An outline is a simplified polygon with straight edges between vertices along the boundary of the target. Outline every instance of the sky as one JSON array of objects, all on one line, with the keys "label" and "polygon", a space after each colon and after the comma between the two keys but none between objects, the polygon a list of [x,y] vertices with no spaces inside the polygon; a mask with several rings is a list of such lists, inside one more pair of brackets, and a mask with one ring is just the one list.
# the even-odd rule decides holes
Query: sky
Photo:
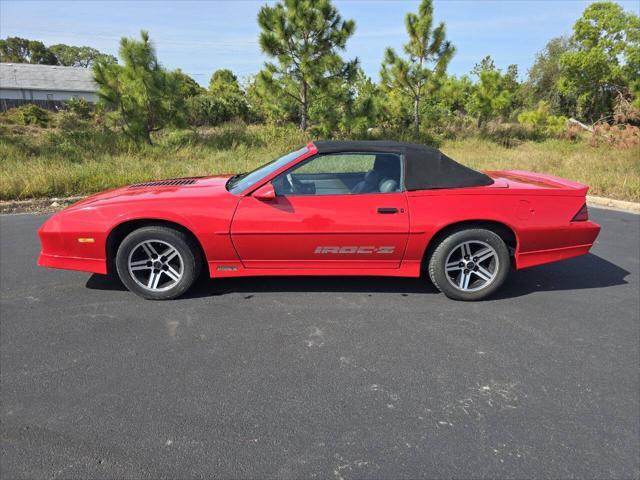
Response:
[{"label": "sky", "polygon": [[[241,78],[247,78],[260,70],[266,58],[261,52],[257,41],[259,32],[256,18],[259,8],[267,2],[250,0],[200,0],[196,1],[112,0],[58,1],[0,0],[0,37],[15,36],[39,40],[48,45],[59,43],[74,45],[87,45],[117,56],[119,38],[123,36],[137,37],[141,29],[147,29],[155,45],[160,62],[168,68],[180,68],[205,86],[214,70],[228,67]],[[538,53],[552,37],[570,34],[574,22],[591,2],[583,0],[434,0],[435,21],[445,21],[448,37],[456,47],[456,53],[447,71],[457,75],[469,73],[484,56],[491,55],[497,67],[504,69],[510,64],[517,64],[522,78]],[[384,50],[388,45],[400,51],[406,40],[404,19],[407,12],[417,10],[419,0],[333,0],[343,18],[356,20],[356,31],[349,41],[344,55],[348,58],[358,57],[366,73],[377,81]],[[638,13],[639,1],[617,0],[626,10]]]}]

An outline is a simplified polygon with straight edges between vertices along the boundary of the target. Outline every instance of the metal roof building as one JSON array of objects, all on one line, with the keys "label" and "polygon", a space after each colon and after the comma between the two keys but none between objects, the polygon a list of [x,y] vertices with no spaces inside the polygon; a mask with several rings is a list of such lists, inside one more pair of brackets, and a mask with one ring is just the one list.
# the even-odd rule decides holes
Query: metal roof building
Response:
[{"label": "metal roof building", "polygon": [[74,98],[82,97],[91,102],[95,102],[97,98],[97,86],[93,80],[92,69],[88,68],[12,63],[0,63],[0,101],[5,104],[9,103],[13,106],[24,103],[31,102],[35,103],[48,102],[52,103],[65,101]]}]

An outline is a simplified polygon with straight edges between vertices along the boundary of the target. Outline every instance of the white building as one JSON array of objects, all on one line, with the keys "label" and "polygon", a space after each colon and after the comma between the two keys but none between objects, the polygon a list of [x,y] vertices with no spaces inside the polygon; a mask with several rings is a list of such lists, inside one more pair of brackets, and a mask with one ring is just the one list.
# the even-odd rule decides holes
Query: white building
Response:
[{"label": "white building", "polygon": [[95,102],[97,98],[97,86],[93,80],[91,68],[25,64],[17,63],[0,63],[0,104],[4,104],[6,108],[29,102],[38,103],[52,103],[65,101],[75,98],[82,97],[91,102]]}]

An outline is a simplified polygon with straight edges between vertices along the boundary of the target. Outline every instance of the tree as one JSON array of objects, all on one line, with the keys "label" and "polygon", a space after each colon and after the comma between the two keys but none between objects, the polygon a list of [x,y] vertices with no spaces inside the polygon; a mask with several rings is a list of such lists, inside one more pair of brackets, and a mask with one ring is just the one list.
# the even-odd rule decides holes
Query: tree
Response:
[{"label": "tree", "polygon": [[218,69],[212,75],[209,84],[209,92],[213,94],[220,94],[224,95],[233,94],[242,95],[243,93],[236,76],[230,69]]},{"label": "tree", "polygon": [[56,56],[58,65],[89,68],[98,60],[109,62],[117,63],[117,60],[114,56],[101,53],[100,51],[94,48],[86,46],[71,46],[63,44],[57,44],[49,47],[49,50]]},{"label": "tree", "polygon": [[609,116],[612,111],[615,98],[619,95],[626,97],[637,96],[640,91],[640,17],[633,13],[626,13],[618,3],[606,2],[599,2],[589,5],[574,25],[571,40],[571,49],[560,56],[561,72],[558,87],[563,94],[576,96],[577,100],[576,114],[592,121]]},{"label": "tree", "polygon": [[406,29],[409,37],[409,42],[403,47],[409,59],[404,59],[398,56],[392,48],[387,48],[381,71],[382,82],[387,89],[397,89],[411,98],[413,105],[413,122],[416,133],[420,126],[420,102],[424,95],[430,93],[437,88],[438,77],[442,76],[455,51],[450,42],[446,40],[445,24],[441,22],[437,27],[433,29],[433,9],[432,0],[422,0],[418,10],[418,14],[408,13],[405,20]]},{"label": "tree", "polygon": [[217,125],[235,119],[247,119],[249,111],[246,95],[232,71],[227,69],[221,69],[214,72],[209,83],[209,89],[194,97],[189,99],[188,106],[188,113],[189,123],[193,125]]},{"label": "tree", "polygon": [[[287,123],[295,123],[300,124],[300,105],[296,97],[285,93],[284,85],[288,81],[282,78],[280,82],[275,82],[267,84],[257,76],[248,83],[246,90],[250,113],[257,121],[273,123],[280,125]],[[287,87],[293,91],[296,87],[290,83]]]},{"label": "tree", "polygon": [[518,79],[518,66],[515,64],[508,65],[506,72],[503,76],[498,68],[496,68],[495,63],[491,56],[486,56],[478,63],[473,67],[472,74],[477,76],[482,82],[482,78],[491,83],[490,78],[492,75],[483,75],[484,72],[497,72],[501,75],[493,75],[496,80],[496,88],[498,85],[500,89],[507,92],[510,96],[510,102],[505,104],[505,108],[498,112],[493,112],[505,116],[509,113],[509,108],[512,109],[519,107],[522,102],[521,93],[521,85]]},{"label": "tree", "polygon": [[511,115],[515,111],[523,107],[526,101],[522,84],[518,79],[519,73],[517,64],[509,64],[504,77],[504,85],[511,95],[511,102],[507,111],[503,112],[507,115]]},{"label": "tree", "polygon": [[104,54],[94,48],[85,46],[79,47],[62,44],[58,44],[46,47],[41,41],[25,39],[17,37],[9,37],[4,40],[0,40],[0,61],[5,62],[40,64],[83,67],[88,68],[99,59],[106,61],[117,62],[116,58],[110,55]]},{"label": "tree", "polygon": [[439,90],[438,100],[445,106],[450,113],[465,114],[466,112],[466,105],[473,91],[473,83],[467,74],[460,77],[448,76],[444,82],[442,82],[442,86]]},{"label": "tree", "polygon": [[527,104],[530,106],[537,105],[541,100],[547,103],[552,111],[557,113],[566,112],[570,109],[573,102],[571,97],[561,93],[558,88],[558,84],[561,73],[560,57],[571,49],[569,39],[561,36],[551,39],[542,51],[537,54],[534,62],[528,73],[528,78],[524,85],[524,93],[527,98]]},{"label": "tree", "polygon": [[460,77],[444,75],[439,84],[439,88],[426,98],[422,103],[421,113],[422,117],[426,119],[425,126],[439,130],[446,129],[453,126],[455,123],[459,123],[461,118],[467,114],[466,110],[468,102],[474,87],[473,83],[469,77],[465,75]]},{"label": "tree", "polygon": [[8,37],[4,40],[0,40],[0,62],[23,63],[40,64],[53,65],[57,65],[57,58],[42,42],[34,40],[30,40],[18,37]]},{"label": "tree", "polygon": [[379,95],[378,88],[368,76],[359,68],[353,81],[332,82],[329,89],[318,96],[317,101],[311,106],[309,114],[314,123],[313,132],[319,136],[328,137],[335,133],[360,136],[365,135],[368,128],[374,126],[379,109]]},{"label": "tree", "polygon": [[179,78],[180,82],[180,91],[183,98],[187,99],[201,94],[205,92],[205,89],[201,86],[190,76],[178,68],[174,73]]},{"label": "tree", "polygon": [[259,40],[262,51],[271,58],[276,59],[277,63],[266,62],[264,70],[258,74],[257,81],[263,91],[277,98],[285,95],[289,97],[298,105],[300,128],[304,130],[308,129],[308,113],[315,96],[321,91],[328,88],[331,82],[352,79],[356,73],[357,59],[346,63],[337,52],[345,48],[347,40],[354,33],[355,23],[351,20],[343,20],[330,0],[283,0],[272,6],[266,5],[261,8],[258,15],[258,22],[261,29]]},{"label": "tree", "polygon": [[471,73],[479,77],[483,71],[492,71],[496,70],[495,63],[491,56],[487,55],[478,63],[473,68]]},{"label": "tree", "polygon": [[346,110],[343,121],[343,130],[349,133],[353,133],[357,135],[363,135],[370,128],[374,127],[381,110],[381,95],[378,87],[371,78],[366,76],[360,68],[354,82],[351,86],[349,100],[345,105]]},{"label": "tree", "polygon": [[188,120],[191,125],[199,126],[206,125],[214,126],[235,119],[247,119],[249,111],[246,95],[232,71],[227,69],[215,70],[210,80],[208,90],[202,89],[201,93],[188,99]]},{"label": "tree", "polygon": [[482,126],[488,120],[499,116],[506,117],[513,102],[517,82],[514,77],[518,72],[512,68],[504,75],[496,68],[491,57],[487,56],[473,69],[473,73],[478,77],[478,82],[474,87],[467,106],[467,110],[477,118],[478,126]]},{"label": "tree", "polygon": [[180,72],[164,70],[158,62],[155,50],[146,31],[141,31],[141,40],[121,38],[119,53],[124,65],[116,64],[100,60],[93,66],[94,78],[99,87],[98,92],[99,99],[105,106],[114,110],[125,133],[135,139],[142,139],[151,144],[151,133],[171,124],[179,124],[183,118],[184,104],[181,92],[182,81]]}]

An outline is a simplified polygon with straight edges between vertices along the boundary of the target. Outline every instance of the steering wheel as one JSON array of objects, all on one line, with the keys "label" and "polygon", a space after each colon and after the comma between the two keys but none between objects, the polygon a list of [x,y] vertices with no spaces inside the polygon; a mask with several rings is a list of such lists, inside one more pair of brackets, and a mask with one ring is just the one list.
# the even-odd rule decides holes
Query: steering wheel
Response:
[{"label": "steering wheel", "polygon": [[287,182],[288,182],[291,189],[292,193],[300,193],[304,191],[304,186],[300,180],[293,178],[292,174],[290,173],[286,175]]}]

